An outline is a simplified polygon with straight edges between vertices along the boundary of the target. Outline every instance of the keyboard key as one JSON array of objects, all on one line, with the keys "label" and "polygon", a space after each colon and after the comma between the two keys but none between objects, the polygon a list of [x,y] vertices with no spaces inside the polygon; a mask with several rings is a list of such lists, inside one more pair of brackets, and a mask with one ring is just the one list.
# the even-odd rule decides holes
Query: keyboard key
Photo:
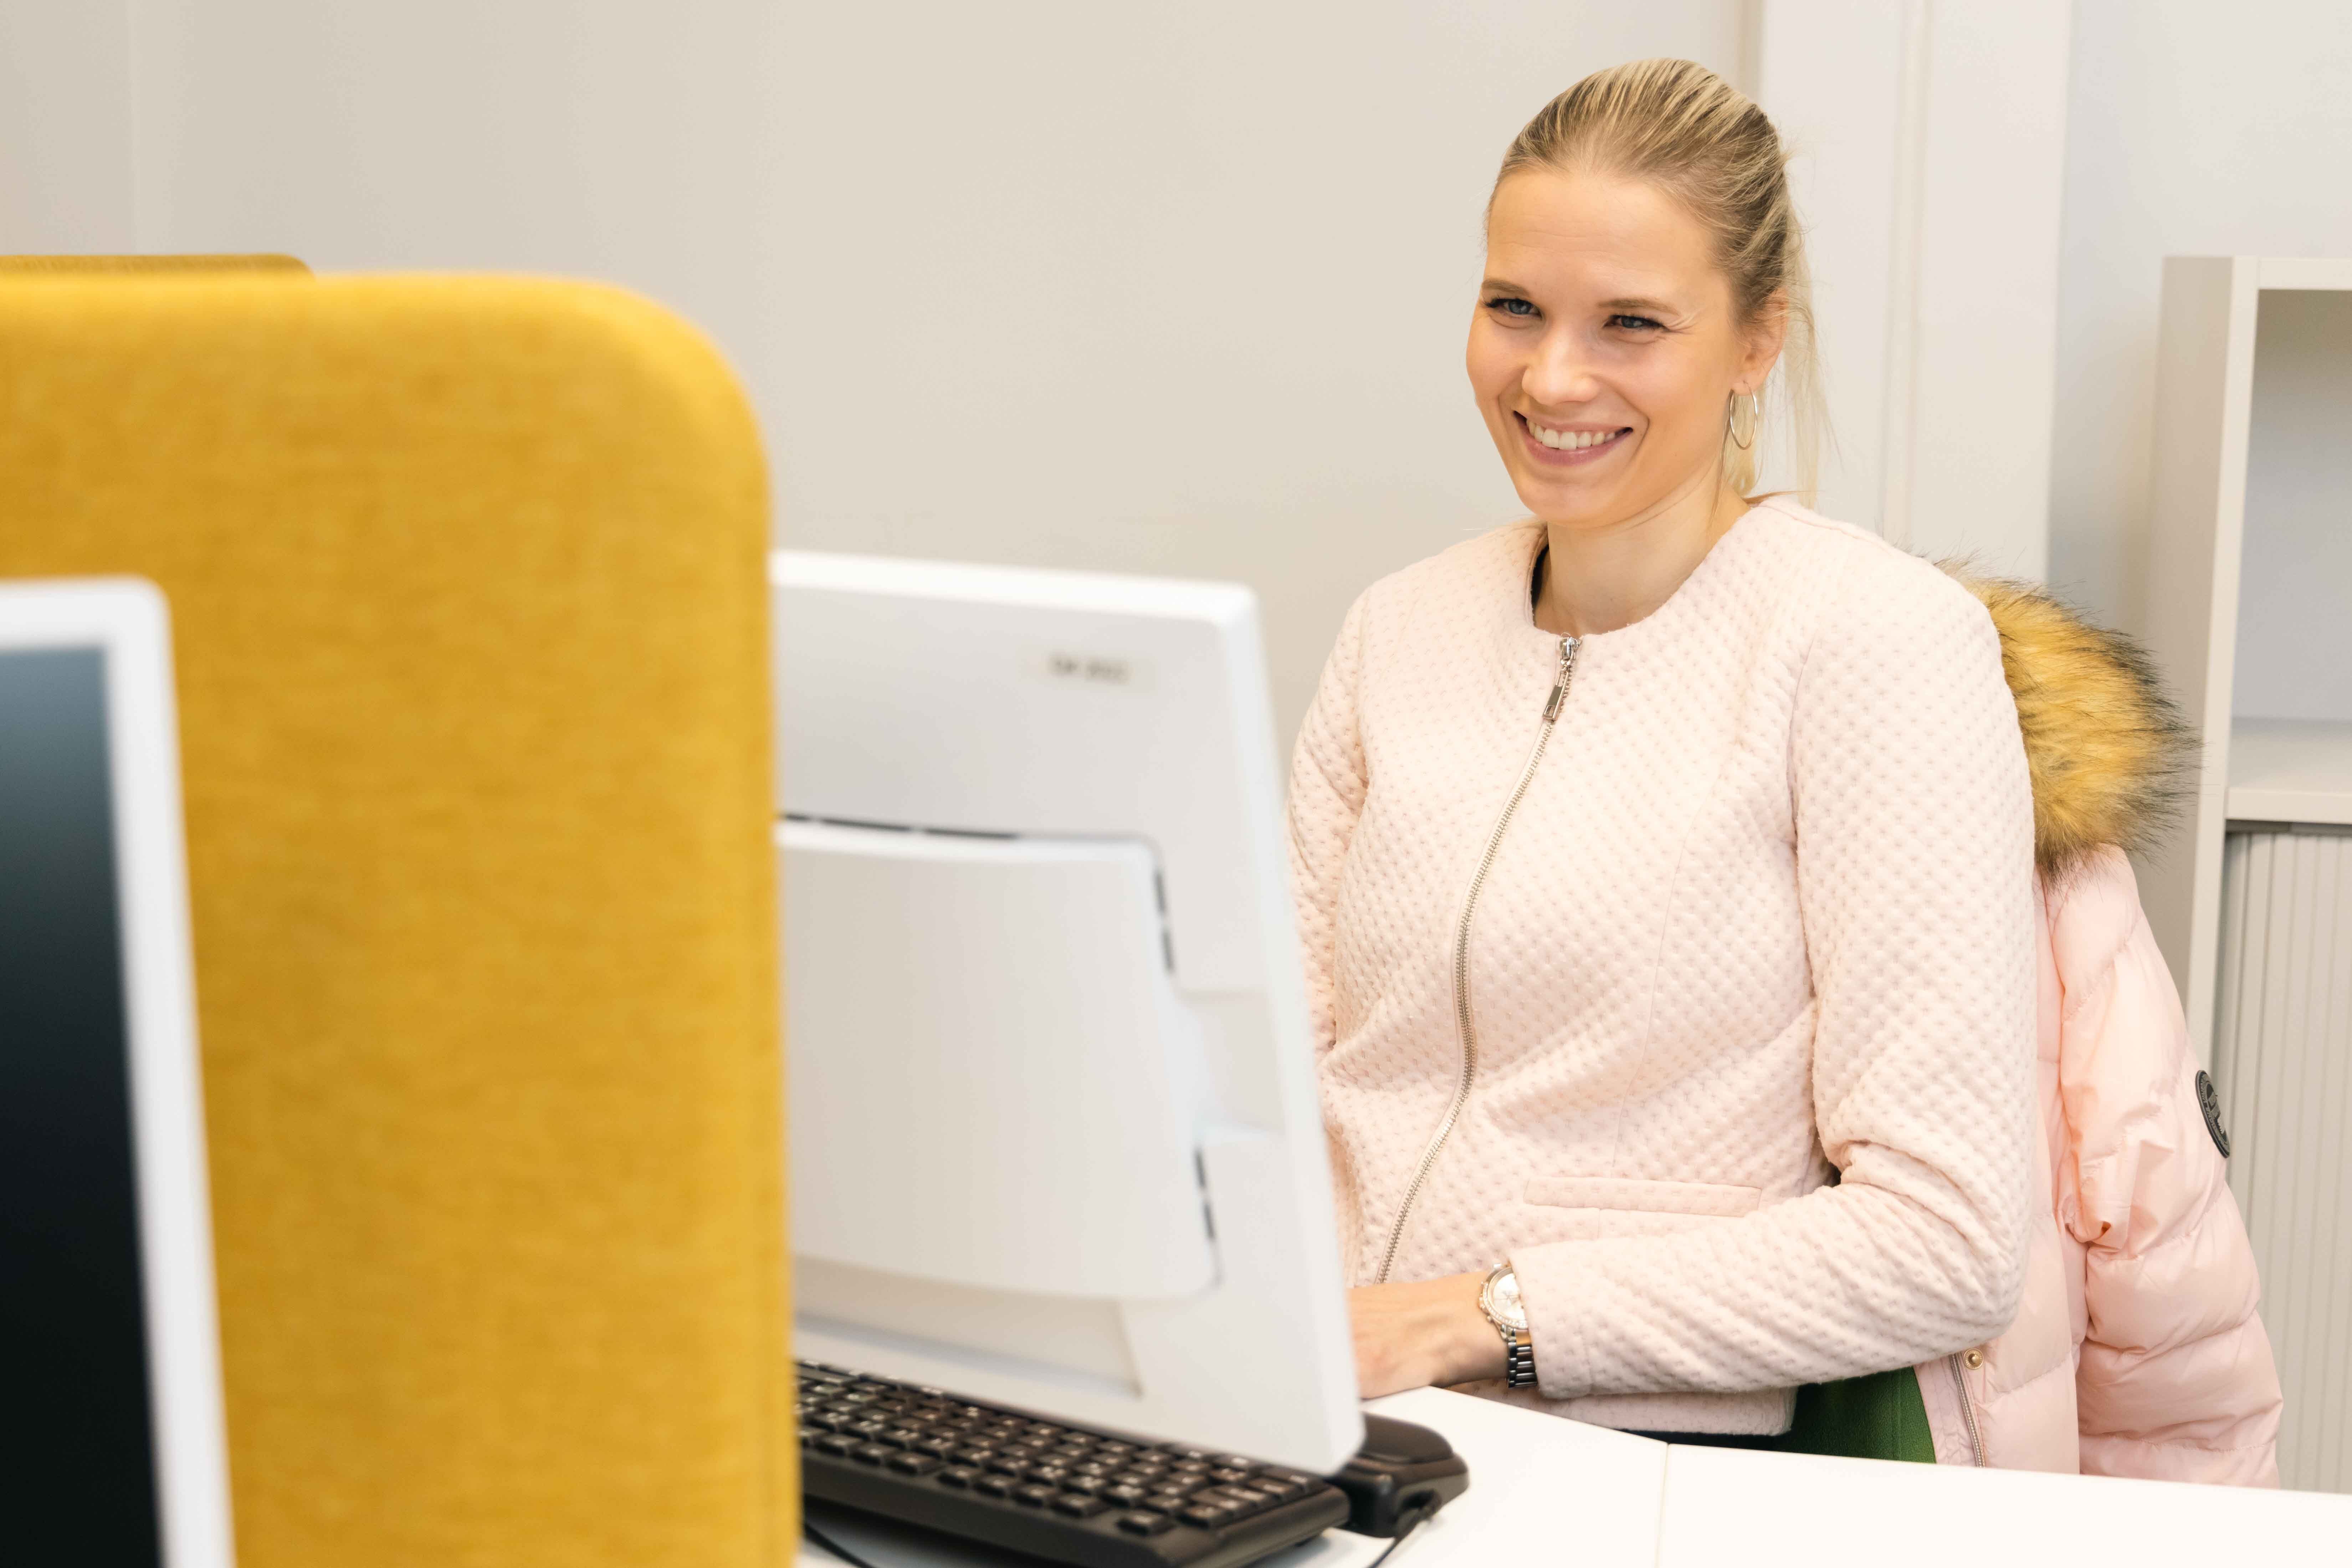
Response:
[{"label": "keyboard key", "polygon": [[971,1483],[971,1489],[983,1495],[1000,1498],[1010,1497],[1016,1484],[1013,1479],[998,1474],[981,1474]]},{"label": "keyboard key", "polygon": [[943,1460],[951,1457],[958,1451],[958,1443],[951,1437],[935,1436],[922,1438],[911,1446],[915,1450]]},{"label": "keyboard key", "polygon": [[1059,1483],[1065,1492],[1100,1497],[1109,1487],[1108,1481],[1100,1477],[1076,1473]]},{"label": "keyboard key", "polygon": [[940,1469],[936,1478],[941,1484],[959,1489],[971,1489],[976,1481],[983,1479],[983,1473],[971,1467],[953,1466]]},{"label": "keyboard key", "polygon": [[895,1450],[877,1443],[864,1443],[852,1449],[849,1457],[859,1463],[874,1466],[879,1466],[887,1462]]},{"label": "keyboard key", "polygon": [[875,1441],[898,1448],[909,1448],[925,1440],[927,1435],[921,1429],[903,1426],[894,1426],[877,1436]]},{"label": "keyboard key", "polygon": [[1058,1487],[1071,1474],[1066,1467],[1055,1464],[1035,1464],[1027,1468],[1024,1473],[1030,1481]]},{"label": "keyboard key", "polygon": [[896,1472],[914,1476],[927,1475],[939,1470],[942,1468],[940,1460],[926,1455],[909,1452],[893,1454],[887,1461],[887,1468]]},{"label": "keyboard key", "polygon": [[951,1457],[956,1464],[976,1468],[985,1468],[995,1456],[995,1449],[984,1447],[968,1447],[957,1448]]},{"label": "keyboard key", "polygon": [[1140,1505],[1151,1495],[1141,1487],[1129,1483],[1119,1483],[1106,1487],[1097,1494],[1108,1500],[1122,1507],[1132,1509]]},{"label": "keyboard key", "polygon": [[1013,1500],[1027,1506],[1048,1507],[1057,1495],[1057,1489],[1049,1485],[1031,1483],[1013,1488]]},{"label": "keyboard key", "polygon": [[1118,1529],[1125,1533],[1140,1536],[1157,1535],[1173,1528],[1173,1521],[1162,1514],[1137,1511],[1121,1513],[1116,1522]]},{"label": "keyboard key", "polygon": [[818,1436],[815,1445],[819,1452],[836,1457],[847,1458],[859,1444],[853,1436],[828,1434]]},{"label": "keyboard key", "polygon": [[1072,1518],[1087,1518],[1107,1511],[1108,1505],[1097,1498],[1065,1491],[1053,1500],[1052,1507],[1055,1512]]},{"label": "keyboard key", "polygon": [[991,1456],[984,1463],[988,1470],[1003,1475],[1019,1478],[1024,1477],[1030,1463],[1026,1456],[1017,1451],[1001,1451]]},{"label": "keyboard key", "polygon": [[1281,1500],[1272,1494],[1253,1489],[1231,1487],[1218,1489],[1201,1494],[1197,1500],[1205,1500],[1239,1509],[1244,1515],[1255,1513],[1277,1505]]},{"label": "keyboard key", "polygon": [[1216,1529],[1239,1519],[1242,1510],[1223,1505],[1196,1502],[1182,1509],[1180,1516],[1184,1521],[1203,1529]]}]

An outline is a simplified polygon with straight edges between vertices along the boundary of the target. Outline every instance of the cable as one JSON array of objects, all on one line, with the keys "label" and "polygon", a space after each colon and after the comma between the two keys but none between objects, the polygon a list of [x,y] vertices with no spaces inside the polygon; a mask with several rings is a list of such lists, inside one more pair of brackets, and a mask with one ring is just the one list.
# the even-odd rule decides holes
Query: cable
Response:
[{"label": "cable", "polygon": [[1425,1507],[1414,1512],[1411,1520],[1385,1549],[1368,1563],[1365,1568],[1377,1568],[1406,1542],[1431,1516],[1433,1510]]},{"label": "cable", "polygon": [[853,1568],[874,1568],[873,1564],[846,1549],[829,1537],[803,1516],[803,1530],[807,1538]]}]

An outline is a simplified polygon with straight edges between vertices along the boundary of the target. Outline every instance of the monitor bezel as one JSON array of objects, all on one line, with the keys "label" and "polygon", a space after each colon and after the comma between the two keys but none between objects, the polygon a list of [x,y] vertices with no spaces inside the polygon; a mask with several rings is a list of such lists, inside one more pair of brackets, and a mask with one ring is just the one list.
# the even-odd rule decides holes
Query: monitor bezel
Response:
[{"label": "monitor bezel", "polygon": [[116,895],[122,949],[131,1105],[160,1545],[166,1568],[233,1568],[234,1550],[183,823],[169,610],[156,585],[133,577],[0,582],[0,653],[92,648],[102,655],[111,819],[116,847]]}]

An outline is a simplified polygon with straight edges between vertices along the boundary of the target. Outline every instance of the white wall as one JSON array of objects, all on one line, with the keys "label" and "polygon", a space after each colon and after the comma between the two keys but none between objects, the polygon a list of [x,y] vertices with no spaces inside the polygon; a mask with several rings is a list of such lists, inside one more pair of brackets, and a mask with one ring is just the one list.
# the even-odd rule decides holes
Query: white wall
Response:
[{"label": "white wall", "polygon": [[1930,557],[1968,556],[2005,574],[2038,579],[2046,566],[2063,153],[2067,121],[2068,0],[1759,0],[1759,98],[1792,149],[1791,188],[1809,229],[1826,384],[1836,437],[1822,479],[1821,508]]},{"label": "white wall", "polygon": [[[2197,0],[2075,0],[2063,239],[2052,504],[2052,582],[2115,621],[2135,622],[2147,516],[2161,260],[2168,254],[2352,257],[2352,8],[2336,0],[2261,0],[2220,11]],[[2342,602],[2352,601],[2352,584],[2337,584]]]},{"label": "white wall", "polygon": [[121,253],[134,248],[128,5],[61,0],[0,0],[0,251],[10,253]]}]

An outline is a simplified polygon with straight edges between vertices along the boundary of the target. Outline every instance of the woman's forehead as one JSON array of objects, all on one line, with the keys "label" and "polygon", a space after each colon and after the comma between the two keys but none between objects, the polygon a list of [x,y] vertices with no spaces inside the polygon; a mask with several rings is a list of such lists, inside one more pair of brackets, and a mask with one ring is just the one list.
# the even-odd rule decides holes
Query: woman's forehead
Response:
[{"label": "woman's forehead", "polygon": [[1707,233],[1673,196],[1643,182],[1592,173],[1537,170],[1513,174],[1496,191],[1487,224],[1487,274],[1529,287],[1592,288],[1630,296],[1701,290],[1715,271]]}]

